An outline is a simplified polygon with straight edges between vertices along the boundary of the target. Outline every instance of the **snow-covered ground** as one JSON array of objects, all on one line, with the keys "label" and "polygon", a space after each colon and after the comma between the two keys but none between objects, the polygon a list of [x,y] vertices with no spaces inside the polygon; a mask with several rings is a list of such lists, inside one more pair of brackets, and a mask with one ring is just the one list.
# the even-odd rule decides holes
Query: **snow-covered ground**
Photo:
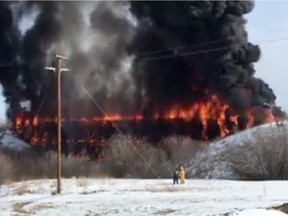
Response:
[{"label": "snow-covered ground", "polygon": [[186,173],[190,176],[195,176],[198,178],[225,179],[235,180],[240,178],[234,172],[232,167],[227,158],[223,158],[223,153],[230,148],[230,149],[234,149],[241,148],[248,145],[255,143],[255,139],[259,139],[259,137],[272,136],[276,137],[282,134],[288,134],[288,121],[283,121],[281,126],[279,126],[275,123],[271,123],[258,126],[242,131],[215,142],[210,143],[204,151],[200,151],[193,157],[191,161],[185,164],[186,169]]},{"label": "snow-covered ground", "polygon": [[1,140],[0,141],[0,148],[7,150],[15,151],[16,152],[21,152],[30,149],[30,145],[26,143],[20,139],[15,136],[10,130],[1,130],[0,133]]},{"label": "snow-covered ground", "polygon": [[1,216],[22,216],[26,215],[49,216],[87,216],[118,215],[116,216],[167,215],[218,216],[230,215],[233,216],[269,216],[282,216],[286,214],[268,208],[280,205],[288,201],[288,182],[282,181],[258,182],[225,181],[223,180],[187,180],[186,185],[172,185],[170,180],[144,180],[130,179],[126,180],[122,179],[63,179],[63,190],[61,195],[53,195],[51,191],[55,191],[56,180],[38,180],[15,183],[7,186],[2,186],[0,192],[0,211]]}]

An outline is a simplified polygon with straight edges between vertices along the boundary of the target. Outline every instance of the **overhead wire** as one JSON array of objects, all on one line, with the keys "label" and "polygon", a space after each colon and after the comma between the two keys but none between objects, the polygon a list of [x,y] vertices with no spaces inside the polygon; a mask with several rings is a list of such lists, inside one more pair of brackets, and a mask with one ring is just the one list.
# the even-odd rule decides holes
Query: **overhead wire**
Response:
[{"label": "overhead wire", "polygon": [[[161,49],[142,52],[138,54],[137,55],[137,56],[141,56],[149,54],[153,54],[170,51],[182,49],[187,48],[204,45],[213,44],[219,42],[228,42],[229,40],[235,38],[231,36],[229,37],[223,38],[219,38],[214,40],[210,40],[198,43],[196,43],[185,45],[178,46],[166,49]],[[280,28],[276,29],[273,29],[269,31],[265,32],[270,34],[273,33],[278,32],[282,32],[288,30],[288,28]]]},{"label": "overhead wire", "polygon": [[191,44],[179,46],[171,48],[165,49],[151,50],[153,51],[142,52],[136,55],[139,56],[143,56],[143,55],[159,53],[164,52],[178,50],[186,48],[196,47],[196,46],[212,44],[219,42],[226,42],[230,39],[232,39],[232,37],[228,37],[226,38],[222,38],[214,40],[205,41],[205,42]]},{"label": "overhead wire", "polygon": [[227,46],[228,47],[223,47],[211,49],[203,50],[194,51],[181,53],[177,53],[164,56],[156,57],[144,58],[144,60],[150,60],[148,61],[159,60],[172,58],[181,57],[195,55],[199,54],[215,52],[220,51],[231,49],[230,45],[229,47]]},{"label": "overhead wire", "polygon": [[[214,44],[220,42],[228,42],[233,37],[229,37],[222,39],[218,39],[204,42],[193,44],[184,45],[176,47],[165,49],[152,50],[150,51],[139,53],[137,55],[138,58],[140,58],[151,61],[154,60],[159,60],[173,58],[181,56],[188,56],[206,53],[221,51],[231,49],[231,46],[221,46],[216,48],[206,49],[201,49],[194,51],[182,52],[178,52],[182,49],[185,49],[199,46],[204,45]],[[271,43],[288,40],[288,36],[286,37],[259,41],[253,42],[256,44],[264,44]],[[7,67],[14,65],[16,61],[16,58],[11,61],[12,62],[4,63],[0,64],[0,68]],[[172,54],[153,57],[149,56],[150,55],[167,52],[170,52],[168,51],[173,51],[176,53]],[[149,55],[146,58],[145,55]]]},{"label": "overhead wire", "polygon": [[[228,42],[229,40],[235,38],[231,36],[224,38],[220,38],[213,40],[204,41],[204,42],[190,44],[178,46],[166,49],[159,49],[142,52],[137,54],[137,56],[142,56],[148,54],[152,54],[157,53],[170,51],[177,50],[185,48],[193,47],[201,45],[205,45],[212,44],[218,42]],[[267,33],[265,30],[265,33],[271,34],[271,33],[284,31],[287,30],[288,30],[288,27],[284,27],[282,28],[272,29],[267,31]]]},{"label": "overhead wire", "polygon": [[[157,60],[167,59],[171,58],[175,58],[183,56],[190,56],[199,54],[215,52],[220,51],[232,49],[232,47],[230,46],[222,46],[224,47],[220,47],[211,49],[202,49],[195,51],[179,53],[178,52],[174,54],[165,55],[157,57],[152,57],[142,58],[142,59],[150,61]],[[264,44],[277,42],[281,41],[285,41],[288,40],[288,35],[287,37],[279,38],[275,39],[265,40],[257,42],[255,43],[258,44]]]}]

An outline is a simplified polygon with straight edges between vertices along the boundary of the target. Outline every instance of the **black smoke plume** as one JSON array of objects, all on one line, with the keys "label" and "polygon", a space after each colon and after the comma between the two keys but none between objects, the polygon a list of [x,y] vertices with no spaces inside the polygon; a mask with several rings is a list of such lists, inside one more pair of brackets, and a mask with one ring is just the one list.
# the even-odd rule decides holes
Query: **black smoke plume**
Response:
[{"label": "black smoke plume", "polygon": [[[243,16],[253,10],[254,1],[200,1],[138,2],[131,2],[132,10],[139,22],[133,46],[133,50],[137,57],[134,65],[136,73],[136,79],[143,88],[147,100],[152,109],[164,109],[168,106],[179,102],[184,106],[200,100],[207,100],[212,94],[216,94],[226,101],[239,113],[256,106],[260,106],[264,103],[274,104],[276,96],[268,85],[260,79],[254,77],[255,73],[253,64],[259,60],[261,52],[259,46],[251,44],[248,40],[248,35],[245,29],[245,20]],[[150,52],[155,50],[160,52]]]},{"label": "black smoke plume", "polygon": [[[123,115],[132,115],[140,112],[147,118],[155,112],[161,113],[175,104],[186,107],[200,101],[208,101],[212,95],[216,95],[231,106],[226,115],[240,114],[240,123],[248,109],[256,108],[260,110],[259,123],[263,122],[261,114],[264,106],[275,104],[276,97],[271,88],[262,80],[255,77],[254,63],[258,61],[261,53],[259,46],[250,43],[246,32],[244,15],[252,11],[254,5],[253,1],[165,1],[97,2],[24,2],[20,2],[0,2],[0,81],[3,87],[3,93],[9,107],[7,111],[8,117],[13,119],[21,110],[22,101],[27,101],[31,103],[30,111],[32,115],[45,116],[56,116],[56,78],[53,72],[45,70],[45,66],[55,66],[52,56],[57,53],[67,55],[70,59],[62,66],[71,68],[70,72],[62,73],[63,95],[63,117],[97,116],[104,115],[85,93],[83,87],[87,89],[107,113],[119,113]],[[195,127],[196,139],[204,128],[197,118],[185,126],[185,131]],[[164,126],[155,128],[148,126],[152,133],[168,133]],[[276,115],[283,114],[280,108],[275,108]],[[220,130],[216,128],[212,133],[217,135]],[[26,30],[22,29],[26,19]],[[27,25],[27,20],[32,21],[31,25]],[[212,129],[216,122],[211,121]]]},{"label": "black smoke plume", "polygon": [[[68,55],[69,59],[68,66],[72,69],[70,75],[63,73],[63,109],[67,115],[87,115],[102,114],[84,94],[82,88],[83,84],[99,102],[107,112],[125,111],[130,112],[132,107],[131,94],[133,86],[131,77],[129,73],[129,63],[130,59],[126,51],[128,45],[132,39],[133,24],[125,16],[129,12],[127,3],[121,2],[56,2],[1,2],[1,63],[5,64],[0,68],[1,72],[0,79],[4,89],[4,94],[10,106],[8,110],[10,118],[18,113],[22,101],[31,101],[31,112],[35,115],[55,116],[56,105],[55,100],[56,90],[55,73],[45,70],[45,66],[56,66],[52,56],[57,53]],[[34,24],[21,33],[18,25],[25,19],[31,19]],[[35,18],[31,18],[33,14],[37,14]],[[118,110],[114,110],[116,102]],[[81,107],[75,105],[81,103]]]}]

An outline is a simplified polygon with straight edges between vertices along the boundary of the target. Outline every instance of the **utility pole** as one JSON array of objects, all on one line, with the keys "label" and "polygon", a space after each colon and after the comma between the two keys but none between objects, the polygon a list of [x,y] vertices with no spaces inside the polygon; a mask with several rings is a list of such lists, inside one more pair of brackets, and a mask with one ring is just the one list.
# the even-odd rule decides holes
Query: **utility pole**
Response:
[{"label": "utility pole", "polygon": [[64,56],[60,55],[55,55],[57,62],[56,68],[54,67],[45,67],[46,70],[51,70],[55,72],[56,72],[57,80],[57,193],[60,194],[61,192],[61,177],[62,173],[61,166],[61,127],[62,127],[61,120],[61,72],[65,71],[69,71],[69,69],[65,68],[61,68],[61,64],[62,60],[67,60],[68,58]]}]

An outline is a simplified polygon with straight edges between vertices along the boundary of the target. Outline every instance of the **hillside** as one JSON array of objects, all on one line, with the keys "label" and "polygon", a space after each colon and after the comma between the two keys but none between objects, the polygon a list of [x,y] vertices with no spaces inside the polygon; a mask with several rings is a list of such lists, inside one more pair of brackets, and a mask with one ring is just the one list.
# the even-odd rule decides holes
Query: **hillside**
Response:
[{"label": "hillside", "polygon": [[251,128],[246,130],[227,137],[221,140],[212,143],[207,146],[207,148],[202,151],[198,152],[194,158],[192,158],[190,162],[186,164],[186,168],[187,172],[191,177],[196,176],[199,178],[234,179],[240,179],[234,171],[230,163],[230,158],[228,154],[231,152],[238,154],[234,151],[244,154],[249,153],[249,149],[254,148],[261,148],[262,145],[264,149],[268,144],[272,149],[274,144],[278,144],[274,142],[278,139],[279,142],[283,141],[286,144],[287,129],[288,121],[284,121],[282,126],[277,126],[276,123],[267,124]]},{"label": "hillside", "polygon": [[29,144],[26,143],[22,140],[16,137],[13,133],[13,132],[7,129],[2,129],[0,132],[0,149],[17,152],[25,151],[30,149],[30,148]]}]

